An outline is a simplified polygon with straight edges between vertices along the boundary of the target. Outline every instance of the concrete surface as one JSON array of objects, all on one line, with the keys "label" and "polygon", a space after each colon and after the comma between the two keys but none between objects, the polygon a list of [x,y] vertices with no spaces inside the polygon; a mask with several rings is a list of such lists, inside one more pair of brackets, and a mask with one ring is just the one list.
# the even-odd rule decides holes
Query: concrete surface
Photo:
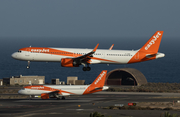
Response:
[{"label": "concrete surface", "polygon": [[[30,100],[28,99],[0,99],[0,117],[33,117],[40,117],[38,116],[51,117],[51,116],[58,117],[60,116],[65,117],[89,117],[90,113],[95,112],[95,111],[99,112],[107,117],[109,116],[116,117],[160,117],[160,114],[165,112],[165,110],[118,110],[102,109],[102,107],[113,106],[116,104],[122,104],[126,105],[131,102],[137,102],[135,103],[142,102],[172,102],[176,100],[180,100],[180,94],[178,93],[149,93],[121,92],[100,92],[98,93],[81,96],[76,96],[66,97],[66,100],[62,100],[50,99],[49,100],[35,99]],[[169,110],[171,114],[175,113],[179,115],[180,115],[180,111]]]}]

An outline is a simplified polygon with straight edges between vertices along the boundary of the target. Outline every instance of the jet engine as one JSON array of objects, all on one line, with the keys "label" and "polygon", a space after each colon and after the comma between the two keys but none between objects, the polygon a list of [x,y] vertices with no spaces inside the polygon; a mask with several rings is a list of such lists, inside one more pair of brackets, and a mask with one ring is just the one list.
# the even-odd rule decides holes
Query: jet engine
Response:
[{"label": "jet engine", "polygon": [[61,66],[64,67],[79,67],[79,65],[77,64],[75,64],[74,60],[70,58],[62,58],[61,61]]},{"label": "jet engine", "polygon": [[49,99],[50,98],[48,93],[42,93],[41,96],[42,99]]}]

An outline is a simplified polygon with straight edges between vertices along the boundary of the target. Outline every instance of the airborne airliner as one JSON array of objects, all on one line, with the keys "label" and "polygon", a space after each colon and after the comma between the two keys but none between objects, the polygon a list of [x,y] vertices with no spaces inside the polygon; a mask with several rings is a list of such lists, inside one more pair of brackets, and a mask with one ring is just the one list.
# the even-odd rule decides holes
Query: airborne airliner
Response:
[{"label": "airborne airliner", "polygon": [[141,49],[137,50],[110,50],[113,48],[107,49],[97,49],[99,44],[97,44],[95,48],[93,50],[91,49],[87,49],[67,48],[62,48],[32,47],[28,47],[20,49],[19,50],[19,51],[12,54],[12,58],[20,60],[28,61],[28,65],[27,68],[29,68],[30,62],[31,61],[53,62],[61,62],[61,66],[64,67],[78,67],[83,64],[83,71],[89,71],[92,69],[88,66],[91,64],[127,64],[141,62],[155,59],[164,57],[166,55],[162,53],[159,53],[158,51],[163,33],[163,31],[157,31],[147,42]]},{"label": "airborne airliner", "polygon": [[65,100],[65,96],[74,95],[84,95],[93,93],[98,92],[103,90],[107,90],[109,88],[108,86],[104,86],[106,76],[107,72],[107,70],[103,70],[99,75],[94,81],[92,84],[88,85],[39,85],[27,86],[17,92],[20,94],[33,96],[32,95],[36,96],[40,96],[43,99],[55,98],[60,99],[61,96],[63,100],[64,98]]}]

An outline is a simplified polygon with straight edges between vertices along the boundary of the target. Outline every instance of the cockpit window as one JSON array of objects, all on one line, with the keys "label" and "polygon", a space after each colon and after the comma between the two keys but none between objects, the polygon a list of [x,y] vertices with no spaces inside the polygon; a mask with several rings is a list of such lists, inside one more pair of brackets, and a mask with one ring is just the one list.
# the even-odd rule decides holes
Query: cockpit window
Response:
[{"label": "cockpit window", "polygon": [[21,53],[20,49],[18,52]]}]

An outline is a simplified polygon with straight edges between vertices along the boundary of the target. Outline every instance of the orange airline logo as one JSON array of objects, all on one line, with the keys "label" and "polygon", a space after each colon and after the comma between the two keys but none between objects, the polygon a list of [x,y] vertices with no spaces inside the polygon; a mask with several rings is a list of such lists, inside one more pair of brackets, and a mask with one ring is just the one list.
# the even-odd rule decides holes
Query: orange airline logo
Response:
[{"label": "orange airline logo", "polygon": [[45,48],[41,49],[32,49],[29,51],[34,52],[41,52],[39,53],[44,52],[49,52],[49,49],[43,49]]},{"label": "orange airline logo", "polygon": [[96,85],[102,78],[106,73],[104,70],[103,73],[101,73],[97,80],[96,80],[94,84]]},{"label": "orange airline logo", "polygon": [[41,85],[42,86],[37,85],[39,86],[33,85],[35,86],[28,86],[24,87],[24,88],[36,90],[50,91],[52,92],[53,91],[60,91],[58,93],[62,95],[64,95],[61,93],[67,93],[76,95],[74,94],[76,93],[73,93],[66,91],[59,89],[61,90],[57,89],[54,89],[54,88]]},{"label": "orange airline logo", "polygon": [[44,89],[44,86],[34,86],[36,87],[32,86],[31,89]]},{"label": "orange airline logo", "polygon": [[148,50],[151,46],[151,45],[155,44],[156,40],[158,39],[161,34],[160,32],[156,32],[158,33],[152,37],[154,38],[149,42],[145,48],[145,50]]}]

